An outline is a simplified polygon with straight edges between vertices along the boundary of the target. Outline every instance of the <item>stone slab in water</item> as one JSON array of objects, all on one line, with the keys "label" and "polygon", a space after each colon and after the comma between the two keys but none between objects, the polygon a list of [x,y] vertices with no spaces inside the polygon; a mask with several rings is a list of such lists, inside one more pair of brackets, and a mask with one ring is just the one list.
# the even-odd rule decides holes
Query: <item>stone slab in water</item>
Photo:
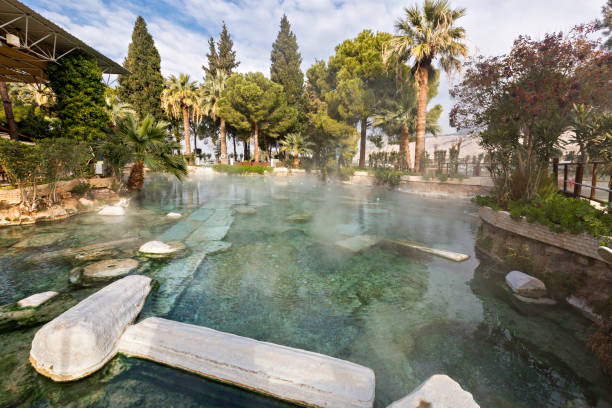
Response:
[{"label": "stone slab in water", "polygon": [[68,234],[64,232],[58,232],[56,233],[47,233],[35,235],[24,239],[20,241],[13,245],[13,248],[20,248],[39,247],[52,245],[67,237]]},{"label": "stone slab in water", "polygon": [[54,297],[58,295],[58,293],[54,291],[45,291],[47,292],[38,293],[18,301],[17,305],[22,308],[29,307],[37,307]]},{"label": "stone slab in water", "polygon": [[106,216],[120,216],[125,215],[125,210],[123,206],[117,205],[113,205],[115,206],[106,206],[101,209],[98,213],[99,215]]},{"label": "stone slab in water", "polygon": [[532,298],[521,296],[515,293],[514,297],[523,302],[532,304],[547,305],[555,305],[556,303],[557,302],[553,299],[547,298]]},{"label": "stone slab in water", "polygon": [[379,243],[382,239],[378,236],[363,234],[365,235],[360,235],[336,242],[336,245],[342,248],[352,252],[359,252],[364,250]]},{"label": "stone slab in water", "polygon": [[166,216],[170,218],[180,218],[183,216],[179,213],[173,212],[168,212]]},{"label": "stone slab in water", "polygon": [[40,262],[47,261],[58,258],[78,256],[82,258],[87,258],[87,254],[95,252],[111,250],[117,248],[128,248],[133,245],[135,246],[139,239],[135,237],[130,237],[119,240],[93,244],[76,248],[69,248],[57,251],[42,253],[31,256],[27,258],[27,262]]},{"label": "stone slab in water", "polygon": [[373,407],[375,384],[374,372],[366,367],[320,354],[259,341],[198,326],[157,318],[149,318],[128,328],[120,340],[119,351],[124,354],[143,358],[196,373],[211,378],[299,404],[322,407]]},{"label": "stone slab in water", "polygon": [[413,249],[440,257],[457,262],[460,262],[469,259],[470,255],[458,253],[452,251],[428,247],[414,242],[404,240],[394,239],[386,239],[385,243],[402,247]]},{"label": "stone slab in water", "polygon": [[231,248],[232,244],[231,242],[223,241],[211,241],[204,244],[203,245],[201,250],[205,252],[208,255],[212,255],[225,252]]},{"label": "stone slab in water", "polygon": [[233,223],[233,210],[229,209],[217,209],[211,216],[210,218],[206,220],[205,225],[210,227],[229,226]]},{"label": "stone slab in water", "polygon": [[131,259],[110,259],[90,264],[84,267],[82,274],[84,278],[97,279],[107,279],[125,275],[132,271],[138,267],[138,261]]},{"label": "stone slab in water", "polygon": [[193,253],[184,258],[174,260],[151,274],[151,277],[160,283],[160,288],[153,294],[151,305],[151,313],[159,315],[167,315],[172,309],[176,301],[192,280],[195,273],[207,254],[205,251],[194,251]]},{"label": "stone slab in water", "polygon": [[30,361],[36,371],[56,381],[71,381],[87,376],[100,368],[116,354],[118,339],[128,325],[132,323],[139,313],[150,290],[150,278],[139,275],[131,275],[114,282],[85,299],[42,327],[34,336],[30,353]]},{"label": "stone slab in water", "polygon": [[391,404],[386,408],[479,408],[479,406],[474,400],[472,394],[462,389],[459,384],[448,376],[438,374],[431,377],[423,383],[409,395]]},{"label": "stone slab in water", "polygon": [[203,242],[210,241],[219,241],[223,239],[227,234],[229,230],[230,226],[216,226],[212,227],[204,226],[197,229],[187,238],[186,243],[191,246],[196,245]]},{"label": "stone slab in water", "polygon": [[242,205],[237,205],[239,206],[234,206],[233,208],[237,213],[242,214],[256,214],[258,209],[254,206]]},{"label": "stone slab in water", "polygon": [[505,280],[506,282],[513,292],[521,296],[532,298],[539,298],[545,296],[547,292],[545,285],[541,280],[519,271],[512,271],[506,275]]}]

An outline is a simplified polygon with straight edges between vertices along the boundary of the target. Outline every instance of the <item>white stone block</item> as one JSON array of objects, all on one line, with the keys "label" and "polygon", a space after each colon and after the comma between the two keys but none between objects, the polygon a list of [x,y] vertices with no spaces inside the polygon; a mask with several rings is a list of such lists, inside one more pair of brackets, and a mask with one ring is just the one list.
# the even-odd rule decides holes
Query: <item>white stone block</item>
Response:
[{"label": "white stone block", "polygon": [[150,241],[140,246],[139,251],[145,254],[149,254],[164,255],[173,253],[179,250],[176,246],[172,246],[160,241]]},{"label": "white stone block", "polygon": [[22,308],[29,307],[37,307],[54,297],[58,295],[58,293],[54,291],[48,291],[39,293],[32,295],[17,302],[17,305]]},{"label": "white stone block", "polygon": [[519,271],[512,271],[506,275],[505,280],[508,285],[513,291],[515,293],[521,296],[533,298],[538,298],[546,295],[547,291],[545,285],[541,280]]},{"label": "white stone block", "polygon": [[30,353],[30,361],[37,372],[56,381],[71,381],[87,376],[100,368],[116,354],[118,340],[125,329],[138,315],[150,290],[150,278],[139,275],[131,275],[114,282],[88,297],[50,322],[44,325],[34,336]]},{"label": "white stone block", "polygon": [[373,407],[375,384],[374,372],[370,369],[350,362],[311,352],[259,341],[198,326],[157,318],[149,318],[128,328],[120,340],[119,351],[130,356],[136,356],[193,372],[211,378],[303,405],[322,407]]},{"label": "white stone block", "polygon": [[460,262],[469,259],[470,255],[458,253],[452,251],[441,249],[437,249],[429,247],[414,242],[403,240],[389,239],[384,241],[386,242],[404,247],[413,249],[440,257],[457,262]]},{"label": "white stone block", "polygon": [[448,376],[438,374],[431,377],[423,383],[410,394],[402,399],[394,402],[386,408],[479,408],[479,406],[474,400],[472,394],[462,389],[459,384]]},{"label": "white stone block", "polygon": [[101,209],[98,213],[99,215],[108,216],[120,216],[125,215],[125,211],[124,207],[117,205],[115,206],[106,206]]},{"label": "white stone block", "polygon": [[172,218],[180,218],[182,215],[179,213],[173,212],[169,212],[167,215],[167,217]]}]

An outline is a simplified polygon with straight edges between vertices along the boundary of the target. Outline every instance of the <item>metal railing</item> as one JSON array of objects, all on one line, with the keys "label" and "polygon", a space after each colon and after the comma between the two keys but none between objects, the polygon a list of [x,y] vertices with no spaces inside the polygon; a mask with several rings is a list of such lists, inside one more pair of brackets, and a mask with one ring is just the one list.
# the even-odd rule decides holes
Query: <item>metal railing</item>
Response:
[{"label": "metal railing", "polygon": [[[566,195],[570,195],[577,198],[581,197],[601,203],[608,203],[612,202],[612,180],[610,180],[610,175],[605,173],[605,162],[599,161],[594,161],[589,163],[575,162],[560,162],[558,158],[554,158],[552,162],[553,172],[562,193]],[[561,165],[563,168],[563,176],[562,181],[560,184],[559,169]],[[585,173],[588,178],[589,174],[592,182],[589,184],[584,183]],[[599,183],[602,181],[606,182],[605,177],[608,177],[608,186],[604,187],[605,183]],[[583,190],[588,190],[589,194],[583,194]]]}]

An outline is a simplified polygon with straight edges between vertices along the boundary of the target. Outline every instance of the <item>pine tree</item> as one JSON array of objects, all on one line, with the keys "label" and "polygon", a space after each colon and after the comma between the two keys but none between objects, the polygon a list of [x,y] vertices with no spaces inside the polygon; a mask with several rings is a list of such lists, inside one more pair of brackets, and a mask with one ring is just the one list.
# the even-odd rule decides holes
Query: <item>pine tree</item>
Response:
[{"label": "pine tree", "polygon": [[295,105],[301,100],[303,93],[304,74],[301,70],[301,66],[302,58],[299,52],[295,34],[291,30],[290,24],[286,15],[283,15],[280,25],[280,30],[276,39],[272,47],[270,76],[273,81],[282,85],[287,96],[288,104]]},{"label": "pine tree", "polygon": [[149,115],[160,121],[164,117],[161,107],[160,97],[163,90],[163,79],[160,69],[160,56],[153,39],[147,28],[145,20],[140,15],[136,20],[132,36],[132,41],[129,46],[128,53],[123,65],[126,69],[130,71],[132,75],[119,75],[119,80],[118,94],[122,101],[131,104],[141,119]]},{"label": "pine tree", "polygon": [[228,31],[225,23],[223,23],[222,32],[221,32],[219,41],[217,45],[218,51],[218,69],[225,72],[228,76],[232,74],[233,70],[239,66],[240,62],[236,62],[236,52],[233,48],[233,41]]}]

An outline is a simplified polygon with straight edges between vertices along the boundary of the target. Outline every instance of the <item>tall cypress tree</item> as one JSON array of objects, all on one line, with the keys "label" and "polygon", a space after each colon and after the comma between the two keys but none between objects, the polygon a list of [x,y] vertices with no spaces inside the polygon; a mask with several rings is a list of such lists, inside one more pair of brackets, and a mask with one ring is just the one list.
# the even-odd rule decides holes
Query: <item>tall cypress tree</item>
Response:
[{"label": "tall cypress tree", "polygon": [[289,104],[294,105],[300,101],[303,94],[304,75],[301,69],[302,58],[298,48],[296,37],[292,31],[287,16],[283,15],[280,24],[280,31],[272,47],[270,73],[272,81],[281,84],[284,88]]},{"label": "tall cypress tree", "polygon": [[218,69],[223,70],[229,77],[235,68],[239,66],[240,62],[236,61],[236,52],[233,48],[233,41],[228,31],[225,23],[223,23],[222,31],[220,37],[218,44]]},{"label": "tall cypress tree", "polygon": [[153,39],[147,29],[145,20],[140,15],[136,20],[132,36],[132,41],[129,46],[128,54],[124,61],[123,66],[133,74],[129,75],[119,75],[118,81],[120,85],[117,90],[121,100],[131,104],[141,118],[150,115],[159,120],[164,117],[161,107],[160,97],[163,90],[163,79],[160,69],[160,56]]},{"label": "tall cypress tree", "polygon": [[216,45],[213,37],[209,37],[209,53],[206,54],[208,65],[203,65],[202,68],[206,73],[205,78],[206,79],[215,75],[217,69],[219,69],[219,56],[216,49]]}]

